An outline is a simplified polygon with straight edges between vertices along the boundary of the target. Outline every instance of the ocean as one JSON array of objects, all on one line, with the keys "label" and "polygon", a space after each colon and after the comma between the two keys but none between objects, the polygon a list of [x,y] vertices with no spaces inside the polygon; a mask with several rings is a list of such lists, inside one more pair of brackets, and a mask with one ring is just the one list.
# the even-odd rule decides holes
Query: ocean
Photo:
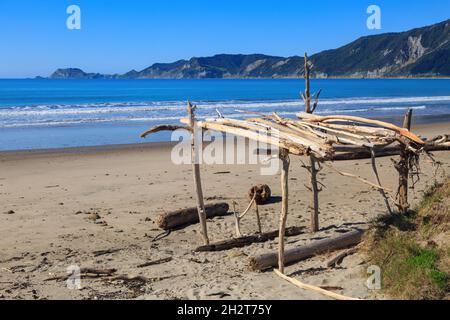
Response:
[{"label": "ocean", "polygon": [[[242,110],[269,113],[276,110],[281,116],[294,117],[296,112],[303,111],[304,107],[299,93],[304,89],[304,79],[244,79],[240,80],[222,79],[176,80],[62,80],[31,79],[27,80],[0,80],[0,150],[40,149],[134,143],[170,140],[170,133],[159,133],[144,140],[138,137],[140,133],[153,125],[165,123],[177,123],[180,117],[186,116],[186,100],[198,104],[198,119],[217,116],[216,108],[226,117],[242,118],[247,116],[235,110]],[[317,114],[344,114],[378,118],[394,121],[398,121],[409,108],[413,108],[416,121],[436,121],[450,119],[450,79],[315,79],[311,81],[312,93],[322,88]]]}]

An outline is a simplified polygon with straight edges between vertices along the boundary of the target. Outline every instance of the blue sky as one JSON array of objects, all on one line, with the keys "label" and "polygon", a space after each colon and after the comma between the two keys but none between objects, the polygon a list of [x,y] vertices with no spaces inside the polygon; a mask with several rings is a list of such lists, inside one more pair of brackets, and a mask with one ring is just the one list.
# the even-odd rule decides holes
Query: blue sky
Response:
[{"label": "blue sky", "polygon": [[[16,78],[40,75],[46,76],[59,67],[78,67],[88,72],[121,73],[134,69],[140,70],[156,62],[169,62],[194,56],[205,56],[221,53],[261,53],[284,56],[299,55],[306,51],[312,54],[325,49],[335,48],[352,41],[361,36],[387,32],[402,31],[450,19],[450,0],[370,0],[283,0],[145,0],[0,0],[0,78]],[[369,30],[366,26],[367,15],[366,10],[371,3],[380,6],[382,11],[382,30]],[[81,30],[68,30],[66,26],[66,8],[73,3],[81,7]]]}]

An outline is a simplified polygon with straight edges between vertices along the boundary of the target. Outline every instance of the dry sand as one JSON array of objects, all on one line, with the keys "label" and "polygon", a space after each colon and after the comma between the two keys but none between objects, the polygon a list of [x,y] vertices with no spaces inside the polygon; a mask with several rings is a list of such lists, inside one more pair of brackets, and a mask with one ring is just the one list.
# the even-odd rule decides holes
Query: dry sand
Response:
[{"label": "dry sand", "polygon": [[[249,256],[276,250],[277,240],[228,251],[211,253],[192,253],[201,240],[197,224],[174,232],[159,241],[152,241],[153,237],[161,233],[154,222],[157,215],[163,212],[195,205],[191,167],[187,165],[173,165],[170,159],[170,144],[152,144],[44,151],[0,152],[0,235],[0,298],[29,299],[126,299],[130,298],[147,299],[324,299],[321,295],[299,289],[281,280],[271,272],[256,273],[248,269]],[[326,187],[320,195],[321,211],[320,219],[321,231],[316,234],[305,233],[288,239],[287,248],[303,244],[360,226],[386,211],[383,200],[378,192],[353,179],[340,176],[325,167],[319,176]],[[364,257],[358,254],[346,258],[339,269],[326,269],[326,262],[333,254],[326,254],[289,266],[285,272],[305,282],[316,285],[333,287],[336,292],[359,298],[373,297],[373,292],[366,290]],[[204,193],[208,202],[237,200],[242,211],[247,204],[247,191],[253,184],[268,183],[276,197],[280,194],[279,176],[260,176],[258,165],[202,166]],[[44,281],[49,277],[65,274],[69,265],[98,268],[116,268],[118,274],[141,275],[150,278],[162,278],[146,284],[121,282],[103,278],[82,280],[82,290],[69,290],[64,281]],[[292,158],[290,177],[290,201],[288,226],[309,226],[309,215],[307,211],[311,196],[305,187],[307,173],[296,158]],[[234,221],[232,216],[208,220],[211,241],[222,240],[234,236]],[[434,167],[423,160],[421,180],[409,194],[414,205],[419,200],[425,187],[433,182]],[[276,230],[278,221],[279,202],[261,207],[263,231]],[[369,160],[336,163],[338,168],[373,180]],[[395,189],[398,178],[389,158],[382,158],[378,162],[383,185]],[[449,123],[416,127],[415,131],[428,136],[449,131]],[[249,214],[243,221],[243,233],[252,233],[257,229],[253,214]],[[443,170],[450,171],[450,153],[436,153],[436,159],[443,162]],[[173,258],[169,262],[143,268],[136,267],[141,263],[167,257]],[[106,249],[118,249],[113,253],[95,256],[93,252]],[[444,176],[442,169],[438,174],[438,178]],[[230,171],[230,173],[214,174],[220,171]],[[96,213],[101,219],[92,220]]]}]

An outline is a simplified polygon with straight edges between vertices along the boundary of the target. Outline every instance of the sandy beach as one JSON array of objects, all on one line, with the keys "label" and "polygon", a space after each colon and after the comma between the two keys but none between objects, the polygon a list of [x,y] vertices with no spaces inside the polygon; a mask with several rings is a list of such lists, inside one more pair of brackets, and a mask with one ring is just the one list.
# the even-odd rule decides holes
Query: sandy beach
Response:
[{"label": "sandy beach", "polygon": [[[0,152],[0,232],[2,240],[0,247],[0,298],[17,299],[325,299],[321,295],[297,288],[283,281],[271,272],[253,272],[248,269],[249,256],[276,250],[277,240],[222,252],[194,253],[193,249],[201,243],[198,224],[176,231],[157,241],[151,240],[162,232],[155,223],[157,214],[196,205],[191,166],[173,164],[170,159],[171,144],[165,143],[50,150]],[[319,175],[321,182],[326,186],[320,194],[320,232],[313,234],[308,233],[310,194],[304,185],[308,177],[299,160],[291,157],[289,213],[288,226],[305,226],[305,233],[287,239],[287,248],[343,232],[366,224],[375,217],[386,212],[383,199],[378,192],[352,178],[342,177],[325,166]],[[309,284],[334,288],[335,292],[358,298],[373,298],[376,293],[366,289],[364,256],[358,254],[347,257],[339,268],[326,268],[326,262],[334,254],[325,254],[287,267],[286,273]],[[254,184],[267,183],[271,188],[274,196],[280,196],[280,176],[260,176],[258,165],[206,165],[201,167],[206,203],[238,201],[240,211],[248,204],[247,192]],[[53,276],[66,274],[66,268],[72,265],[104,269],[115,268],[118,274],[141,275],[155,280],[145,284],[127,283],[106,278],[82,279],[82,290],[69,290],[64,281],[45,281]],[[213,242],[233,237],[235,228],[232,215],[208,220],[209,235]],[[423,157],[421,179],[410,193],[412,205],[420,200],[423,190],[434,181],[435,168]],[[368,160],[335,163],[337,168],[373,181],[373,174]],[[261,207],[262,225],[263,231],[277,230],[280,203],[272,203]],[[377,161],[383,185],[395,190],[398,177],[389,157]],[[414,126],[413,131],[427,137],[449,132],[450,123]],[[450,169],[450,153],[435,153],[436,160],[443,162],[436,176],[440,180]],[[258,230],[253,215],[249,214],[243,221],[242,231],[248,235]],[[138,268],[146,261],[167,258],[171,261],[156,265]],[[97,251],[110,249],[110,253],[99,255]]]}]

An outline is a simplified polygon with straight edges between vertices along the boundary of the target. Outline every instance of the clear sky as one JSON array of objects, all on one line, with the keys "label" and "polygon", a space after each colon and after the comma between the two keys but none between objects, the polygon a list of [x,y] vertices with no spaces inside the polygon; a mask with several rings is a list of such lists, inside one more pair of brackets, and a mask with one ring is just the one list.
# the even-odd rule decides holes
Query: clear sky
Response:
[{"label": "clear sky", "polygon": [[[122,73],[133,69],[140,70],[156,62],[169,62],[194,56],[205,56],[221,53],[260,53],[283,56],[300,55],[306,51],[312,54],[325,49],[335,48],[352,41],[361,36],[387,32],[402,31],[439,22],[450,18],[450,0],[239,0],[34,0],[0,0],[0,78],[33,77],[37,75],[47,76],[57,68],[78,67],[87,72]],[[373,3],[382,9],[382,30],[370,30],[366,27],[367,7]],[[66,27],[67,7],[74,4],[81,8],[81,30],[70,30]]]}]

